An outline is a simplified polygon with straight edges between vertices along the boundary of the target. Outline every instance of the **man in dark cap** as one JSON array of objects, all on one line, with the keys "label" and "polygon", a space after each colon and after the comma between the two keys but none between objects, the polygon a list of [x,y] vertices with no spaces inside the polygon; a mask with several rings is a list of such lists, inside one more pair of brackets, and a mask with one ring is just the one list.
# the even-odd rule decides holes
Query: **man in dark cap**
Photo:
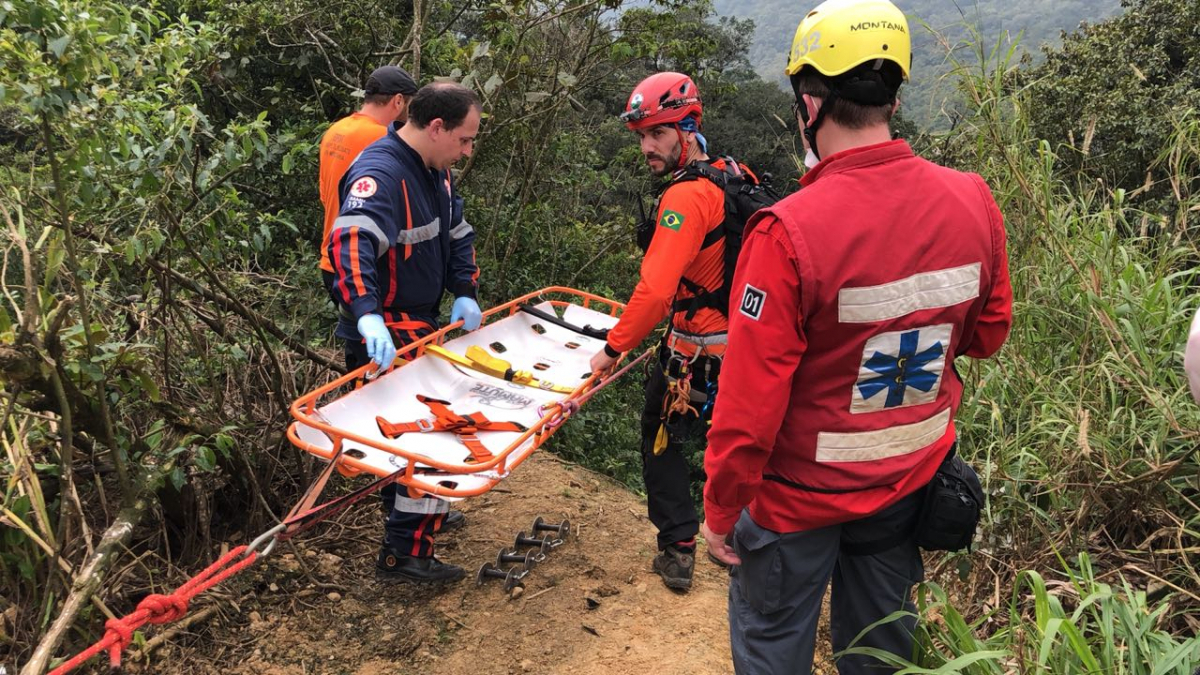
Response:
[{"label": "man in dark cap", "polygon": [[[339,184],[347,170],[364,149],[385,136],[391,124],[403,125],[407,122],[409,103],[419,88],[412,76],[403,68],[388,65],[371,72],[364,89],[364,100],[360,110],[333,123],[322,137],[320,147],[319,190],[324,209],[324,223],[320,249],[323,284],[337,305],[340,299],[334,288],[337,278],[334,265],[329,256],[330,231],[342,207]],[[456,510],[441,514],[435,519],[411,514],[392,516],[397,494],[396,484],[391,484],[380,491],[385,518],[403,523],[413,519],[418,525],[409,527],[431,538],[433,533],[459,527],[465,520],[463,512]],[[348,354],[347,367],[354,369],[366,362]],[[418,574],[416,581],[427,581]],[[457,207],[461,214],[461,201]]]},{"label": "man in dark cap", "polygon": [[367,146],[384,136],[391,122],[404,123],[407,119],[409,99],[419,90],[417,84],[410,74],[399,66],[381,66],[370,74],[365,87],[363,103],[360,110],[335,122],[323,135],[320,145],[319,176],[319,191],[324,210],[324,222],[320,248],[321,254],[320,264],[325,288],[329,289],[333,280],[334,267],[329,259],[326,244],[333,221],[337,218],[341,205],[338,190],[339,183],[351,163]]}]

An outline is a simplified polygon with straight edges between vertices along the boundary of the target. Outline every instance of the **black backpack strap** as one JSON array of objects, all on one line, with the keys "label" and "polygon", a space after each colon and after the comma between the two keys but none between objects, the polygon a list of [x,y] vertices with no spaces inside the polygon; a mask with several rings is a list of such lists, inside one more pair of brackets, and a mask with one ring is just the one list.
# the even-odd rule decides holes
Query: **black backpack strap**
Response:
[{"label": "black backpack strap", "polygon": [[727,173],[714,167],[710,163],[703,161],[694,161],[687,166],[684,171],[679,180],[686,176],[694,178],[697,177],[702,177],[712,182],[720,188],[725,189]]},{"label": "black backpack strap", "polygon": [[[730,177],[748,179],[747,175],[732,157],[725,156],[725,170],[718,169],[706,161],[696,161],[689,164],[675,182],[702,178],[711,182],[723,191],[726,219],[732,216],[732,207],[728,190]],[[691,293],[692,297],[674,300],[672,307],[673,312],[687,311],[685,318],[691,321],[700,309],[707,308],[715,309],[726,315],[728,314],[729,290],[724,282],[720,288],[711,291],[686,278],[681,278],[681,284]],[[726,235],[725,220],[718,224],[707,233],[701,245],[701,251],[725,239]]]},{"label": "black backpack strap", "polygon": [[[675,300],[672,305],[672,313],[687,311],[685,318],[690,321],[700,309],[707,308],[719,309],[723,314],[727,312],[727,294],[723,293],[724,288],[710,291],[685,277],[680,279],[680,283],[693,295],[688,298]],[[721,300],[724,295],[726,300]]]},{"label": "black backpack strap", "polygon": [[701,244],[700,250],[704,250],[724,239],[725,235],[725,229],[722,222],[712,229],[705,237]]},{"label": "black backpack strap", "polygon": [[[685,173],[695,178],[703,178],[708,180],[725,192],[728,186],[727,179],[730,175],[735,176],[740,174],[716,169],[710,163],[697,161],[688,165]],[[702,251],[722,240],[725,234],[723,221],[707,233],[701,245]],[[732,158],[726,157],[727,167],[736,164]],[[726,203],[729,197],[726,195]]]},{"label": "black backpack strap", "polygon": [[710,291],[703,288],[687,279],[681,279],[681,283],[694,295],[688,298],[675,300],[672,305],[672,312],[687,311],[685,318],[690,321],[700,309],[709,308],[717,310],[726,315],[728,311],[728,292],[722,288]]}]

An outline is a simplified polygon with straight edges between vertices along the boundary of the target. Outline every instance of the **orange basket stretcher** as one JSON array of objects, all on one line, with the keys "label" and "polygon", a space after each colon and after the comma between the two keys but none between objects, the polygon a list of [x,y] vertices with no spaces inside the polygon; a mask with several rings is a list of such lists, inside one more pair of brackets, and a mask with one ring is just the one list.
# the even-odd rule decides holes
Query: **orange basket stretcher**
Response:
[{"label": "orange basket stretcher", "polygon": [[[447,335],[462,324],[453,324],[399,350],[392,368],[359,388],[347,391],[359,377],[371,377],[372,363],[317,388],[294,401],[289,410],[295,420],[288,428],[287,437],[297,447],[327,461],[336,460],[338,471],[347,477],[367,473],[382,477],[398,473],[395,481],[407,486],[414,497],[426,494],[453,501],[484,493],[496,485],[547,440],[599,383],[588,367],[590,359],[605,343],[559,324],[605,330],[614,326],[624,305],[596,295],[565,287],[549,287],[485,311],[480,329],[448,340]],[[455,415],[468,416],[480,413],[492,422],[515,423],[525,431],[479,431],[473,435],[474,453],[457,433],[432,430],[431,410],[424,398],[443,400]],[[513,371],[528,371],[544,384],[519,384],[450,362],[431,353],[430,344],[462,356],[472,347],[482,348],[488,355],[509,362]],[[383,434],[380,420],[419,428],[391,439]],[[557,323],[521,310],[523,304],[560,319]]]}]

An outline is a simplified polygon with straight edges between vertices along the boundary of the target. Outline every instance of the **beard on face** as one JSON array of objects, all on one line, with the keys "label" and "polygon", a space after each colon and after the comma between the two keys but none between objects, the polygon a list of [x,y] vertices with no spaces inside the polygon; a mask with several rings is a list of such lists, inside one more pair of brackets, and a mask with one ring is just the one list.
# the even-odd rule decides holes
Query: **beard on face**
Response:
[{"label": "beard on face", "polygon": [[663,163],[662,169],[651,169],[652,175],[659,177],[668,175],[674,172],[679,163],[680,157],[682,153],[682,146],[677,142],[670,155],[665,157],[655,153],[645,154],[647,161],[653,160],[657,160]]}]

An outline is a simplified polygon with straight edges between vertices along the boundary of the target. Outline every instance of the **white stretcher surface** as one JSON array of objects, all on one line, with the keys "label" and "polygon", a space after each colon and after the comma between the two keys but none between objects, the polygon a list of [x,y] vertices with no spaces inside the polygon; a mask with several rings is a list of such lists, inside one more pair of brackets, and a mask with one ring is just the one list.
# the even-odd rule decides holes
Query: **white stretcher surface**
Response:
[{"label": "white stretcher surface", "polygon": [[[450,410],[461,415],[482,414],[494,422],[517,422],[530,428],[542,419],[541,407],[567,399],[567,394],[516,384],[452,364],[428,354],[318,408],[313,417],[341,430],[447,464],[467,464],[471,454],[455,434],[449,432],[407,433],[390,440],[379,431],[376,415],[394,424],[432,418],[431,410],[416,398],[418,394],[450,402]],[[522,311],[442,344],[446,349],[463,355],[473,344],[510,363],[514,369],[532,372],[540,380],[573,388],[580,386],[590,374],[589,360],[605,343],[540,319]],[[344,452],[372,469],[377,475],[388,475],[408,464],[405,458],[345,439]],[[559,312],[547,301],[535,306],[546,313],[555,314],[574,325],[605,329],[616,325],[617,317],[572,304]],[[494,469],[475,473],[424,473],[423,478],[430,482],[447,482],[447,487],[471,489],[505,477]],[[476,434],[483,446],[495,455],[501,453],[520,436],[519,432],[481,431]],[[332,451],[333,443],[323,432],[304,424],[297,424],[297,437],[319,449]],[[508,466],[515,464],[535,449],[532,437],[509,456]]]}]

